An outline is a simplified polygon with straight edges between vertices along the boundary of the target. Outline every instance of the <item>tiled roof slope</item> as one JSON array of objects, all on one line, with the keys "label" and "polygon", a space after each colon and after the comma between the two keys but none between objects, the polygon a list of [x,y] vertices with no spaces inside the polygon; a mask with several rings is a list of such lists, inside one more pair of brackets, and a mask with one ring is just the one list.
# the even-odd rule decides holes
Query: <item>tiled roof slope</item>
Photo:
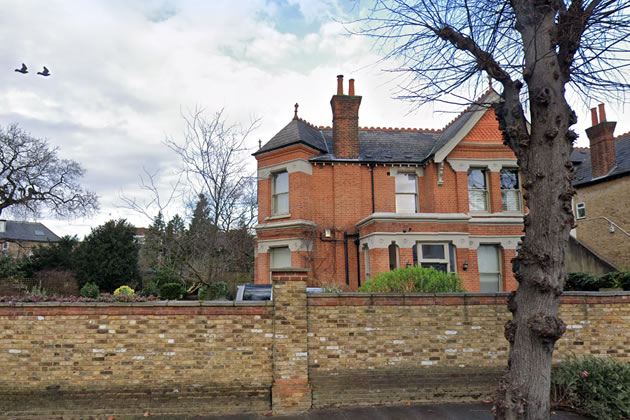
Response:
[{"label": "tiled roof slope", "polygon": [[403,129],[393,128],[359,128],[359,146],[360,154],[358,159],[339,159],[333,155],[332,132],[331,127],[316,127],[299,118],[295,118],[269,141],[253,154],[254,156],[296,144],[305,144],[321,153],[310,160],[314,162],[350,161],[382,163],[421,163],[427,160],[448,143],[466,124],[478,111],[488,107],[496,96],[493,90],[489,90],[461,113],[442,130]]},{"label": "tiled roof slope", "polygon": [[48,242],[57,242],[61,239],[45,226],[41,223],[35,222],[6,221],[6,228],[5,232],[0,232],[0,239],[19,241]]},{"label": "tiled roof slope", "polygon": [[590,149],[574,149],[570,157],[575,167],[575,178],[573,184],[575,186],[581,186],[596,182],[600,182],[620,176],[630,175],[630,132],[618,137],[615,142],[616,166],[609,174],[595,179],[592,178],[592,173]]}]

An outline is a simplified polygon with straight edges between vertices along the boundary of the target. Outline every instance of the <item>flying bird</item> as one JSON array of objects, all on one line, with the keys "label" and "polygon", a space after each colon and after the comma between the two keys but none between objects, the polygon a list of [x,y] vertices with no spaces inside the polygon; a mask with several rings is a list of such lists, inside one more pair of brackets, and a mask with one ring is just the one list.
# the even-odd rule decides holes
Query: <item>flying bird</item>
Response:
[{"label": "flying bird", "polygon": [[22,65],[21,69],[15,69],[15,72],[19,72],[23,74],[24,74],[28,73],[28,69],[26,65],[23,62]]},{"label": "flying bird", "polygon": [[43,72],[37,72],[38,75],[46,76],[50,76],[50,73],[46,66],[43,66]]}]

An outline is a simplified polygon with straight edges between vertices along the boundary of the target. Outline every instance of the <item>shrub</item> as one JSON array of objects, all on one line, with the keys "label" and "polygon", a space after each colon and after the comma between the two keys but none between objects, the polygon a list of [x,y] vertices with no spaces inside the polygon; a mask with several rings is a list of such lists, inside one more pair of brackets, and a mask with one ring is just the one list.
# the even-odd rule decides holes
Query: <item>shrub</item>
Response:
[{"label": "shrub", "polygon": [[592,275],[587,273],[579,272],[572,272],[567,274],[567,279],[564,290],[569,291],[598,291],[600,286],[598,277]]},{"label": "shrub", "polygon": [[59,268],[53,268],[51,269],[43,269],[34,274],[34,280],[41,285],[41,288],[56,296],[75,296],[79,295],[78,281],[71,270]]},{"label": "shrub", "polygon": [[167,283],[160,287],[159,295],[162,299],[171,300],[176,300],[181,298],[184,292],[183,287],[178,283]]},{"label": "shrub", "polygon": [[211,286],[204,285],[199,288],[198,293],[198,300],[215,300],[223,298],[226,299],[231,299],[230,286],[225,282],[215,282],[209,285]]},{"label": "shrub", "polygon": [[143,288],[141,292],[140,293],[141,296],[158,296],[159,294],[159,286],[157,282],[153,280],[150,280],[145,283]]},{"label": "shrub", "polygon": [[415,266],[416,267],[401,268],[387,272],[377,274],[360,287],[359,291],[364,292],[419,292],[430,293],[453,292],[463,292],[464,290],[461,286],[461,282],[457,274],[441,272],[432,267],[426,268]]},{"label": "shrub", "polygon": [[605,420],[614,420],[624,418],[630,418],[630,363],[601,358],[585,357],[583,358],[571,358],[559,364],[552,372],[552,400],[558,405],[569,407],[581,411],[590,417]]},{"label": "shrub", "polygon": [[208,286],[204,285],[199,288],[197,293],[198,297],[198,300],[210,300],[209,291],[209,290]]},{"label": "shrub", "polygon": [[600,287],[607,288],[622,288],[626,290],[630,289],[630,271],[617,271],[611,272],[605,274],[600,277]]},{"label": "shrub", "polygon": [[100,292],[99,288],[95,283],[89,282],[88,281],[80,290],[80,296],[83,297],[87,298],[96,299],[98,296]]},{"label": "shrub", "polygon": [[114,291],[114,295],[118,295],[133,296],[135,295],[135,291],[130,287],[126,285],[123,285],[118,288]]}]

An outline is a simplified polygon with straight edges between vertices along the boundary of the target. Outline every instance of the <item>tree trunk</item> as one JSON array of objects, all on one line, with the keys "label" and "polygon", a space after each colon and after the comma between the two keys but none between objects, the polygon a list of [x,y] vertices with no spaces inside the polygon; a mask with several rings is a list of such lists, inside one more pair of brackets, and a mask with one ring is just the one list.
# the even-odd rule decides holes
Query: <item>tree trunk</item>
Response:
[{"label": "tree trunk", "polygon": [[550,377],[554,344],[565,332],[565,325],[558,317],[559,299],[563,289],[566,275],[564,270],[565,252],[573,222],[571,199],[574,191],[571,184],[573,173],[569,157],[575,135],[569,128],[575,121],[575,115],[564,99],[564,83],[554,78],[555,60],[537,64],[535,77],[528,81],[531,119],[531,134],[515,125],[512,116],[516,108],[510,107],[518,94],[507,90],[504,94],[505,101],[497,107],[496,113],[506,141],[516,153],[523,181],[524,194],[529,212],[524,221],[526,235],[512,265],[520,287],[510,297],[508,307],[514,318],[505,325],[505,336],[510,345],[507,371],[500,384],[494,410],[496,419],[518,419],[535,420],[548,419],[550,415]]}]

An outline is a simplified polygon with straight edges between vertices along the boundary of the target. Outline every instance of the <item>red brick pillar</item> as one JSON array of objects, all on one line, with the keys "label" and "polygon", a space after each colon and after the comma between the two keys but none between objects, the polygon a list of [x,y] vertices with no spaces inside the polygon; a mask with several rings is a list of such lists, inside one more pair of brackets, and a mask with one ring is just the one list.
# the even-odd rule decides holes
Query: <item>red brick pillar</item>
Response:
[{"label": "red brick pillar", "polygon": [[272,270],[272,277],[274,308],[273,326],[274,330],[273,347],[273,374],[272,397],[272,410],[274,415],[292,414],[308,411],[311,407],[312,398],[308,375],[307,320],[307,300],[306,295],[307,269],[286,268]]},{"label": "red brick pillar", "polygon": [[493,213],[502,212],[502,200],[501,191],[500,172],[489,172],[489,184],[488,188],[490,199],[490,211]]},{"label": "red brick pillar", "polygon": [[468,187],[468,179],[467,172],[463,172],[456,172],[456,184],[457,188],[456,192],[457,196],[457,211],[461,213],[469,213]]}]

